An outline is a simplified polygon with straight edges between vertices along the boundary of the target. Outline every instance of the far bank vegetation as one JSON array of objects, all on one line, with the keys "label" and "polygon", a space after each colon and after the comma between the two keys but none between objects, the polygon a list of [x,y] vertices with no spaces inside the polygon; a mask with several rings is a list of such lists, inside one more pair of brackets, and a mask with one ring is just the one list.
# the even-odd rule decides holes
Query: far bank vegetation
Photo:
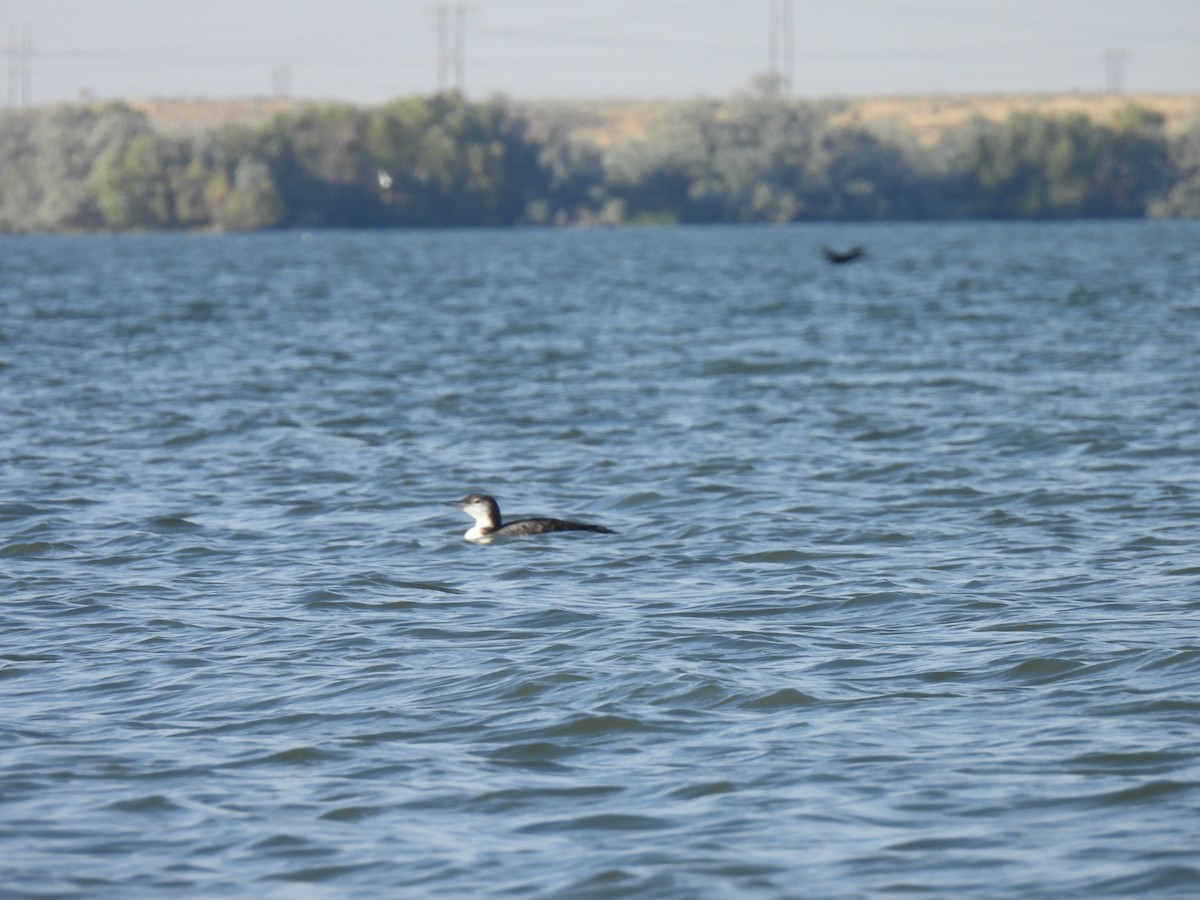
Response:
[{"label": "far bank vegetation", "polygon": [[1103,119],[1072,110],[1025,109],[1000,117],[972,116],[932,130],[894,122],[866,121],[844,103],[790,99],[765,86],[731,99],[662,104],[628,127],[600,127],[569,107],[539,107],[503,101],[471,102],[455,94],[403,99],[376,108],[313,104],[280,111],[261,121],[172,127],[126,104],[62,105],[0,114],[0,233],[557,225],[649,223],[754,223],[820,220],[1025,219],[1200,217],[1200,118],[1169,127],[1162,111],[1132,102],[1117,103]]}]

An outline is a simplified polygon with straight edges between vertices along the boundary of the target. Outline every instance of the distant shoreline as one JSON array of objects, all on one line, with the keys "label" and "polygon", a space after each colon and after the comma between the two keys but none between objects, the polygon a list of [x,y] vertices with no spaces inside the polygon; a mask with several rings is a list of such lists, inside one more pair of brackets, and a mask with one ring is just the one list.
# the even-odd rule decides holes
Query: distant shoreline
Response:
[{"label": "distant shoreline", "polygon": [[1200,218],[1200,95],[1073,94],[804,99],[763,87],[728,99],[700,98],[684,101],[473,101],[456,93],[404,98],[374,106],[279,98],[88,101],[0,113],[0,233],[167,230],[524,225],[580,225],[956,219]]}]

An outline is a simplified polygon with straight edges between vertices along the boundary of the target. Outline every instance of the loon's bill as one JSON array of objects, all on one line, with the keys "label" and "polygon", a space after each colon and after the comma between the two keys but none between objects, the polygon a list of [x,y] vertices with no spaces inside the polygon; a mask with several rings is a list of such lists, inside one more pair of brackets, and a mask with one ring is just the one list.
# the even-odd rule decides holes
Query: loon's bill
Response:
[{"label": "loon's bill", "polygon": [[503,523],[498,502],[488,494],[472,493],[463,499],[448,503],[462,510],[475,520],[474,526],[463,535],[468,540],[485,543],[499,537],[519,537],[563,531],[584,531],[613,534],[613,530],[603,526],[545,517],[529,518]]}]

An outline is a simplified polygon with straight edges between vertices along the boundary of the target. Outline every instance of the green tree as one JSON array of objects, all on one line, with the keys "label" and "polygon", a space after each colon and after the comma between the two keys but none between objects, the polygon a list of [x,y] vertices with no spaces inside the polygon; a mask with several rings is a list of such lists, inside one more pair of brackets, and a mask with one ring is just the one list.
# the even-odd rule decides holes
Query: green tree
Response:
[{"label": "green tree", "polygon": [[35,129],[35,114],[28,112],[7,112],[0,115],[0,233],[17,233],[34,229],[41,201],[41,189],[36,179],[36,145],[32,135]]},{"label": "green tree", "polygon": [[1200,117],[1169,142],[1168,148],[1175,174],[1171,187],[1151,205],[1150,213],[1156,217],[1173,218],[1200,218]]},{"label": "green tree", "polygon": [[0,227],[7,231],[72,231],[100,228],[105,223],[91,178],[101,157],[117,145],[151,131],[143,115],[119,103],[99,108],[60,105],[41,110],[8,113],[0,118]]},{"label": "green tree", "polygon": [[830,123],[826,107],[785,98],[767,82],[755,92],[724,105],[706,100],[678,108],[648,138],[627,144],[608,156],[610,186],[624,201],[632,217],[697,222],[735,221],[778,222],[825,218],[876,219],[903,215],[914,207],[909,201],[915,176],[903,150],[862,129]]},{"label": "green tree", "polygon": [[424,100],[401,100],[374,112],[367,124],[365,146],[367,154],[364,182],[384,213],[385,224],[468,225],[508,225],[522,220],[543,179],[535,144],[529,140],[524,123],[499,103],[470,104],[458,94],[446,93]]},{"label": "green tree", "polygon": [[276,227],[283,221],[285,204],[266,162],[254,156],[247,156],[238,161],[230,179],[223,169],[209,184],[209,200],[214,224],[226,230],[257,230]]},{"label": "green tree", "polygon": [[171,169],[181,167],[183,155],[179,145],[157,134],[143,131],[129,140],[112,143],[96,163],[90,182],[96,194],[96,201],[108,227],[120,230],[147,230],[171,228],[176,225],[174,195],[172,188]]},{"label": "green tree", "polygon": [[278,117],[266,127],[261,146],[264,160],[268,163],[287,214],[284,224],[308,227],[346,227],[372,224],[372,211],[377,199],[370,186],[373,178],[363,139],[366,114],[350,106],[332,105]]},{"label": "green tree", "polygon": [[252,230],[280,227],[286,223],[287,209],[272,161],[271,133],[264,129],[254,129],[243,126],[226,126],[214,132],[202,134],[192,141],[187,166],[172,172],[176,203],[176,219],[186,227],[213,227],[224,230]]},{"label": "green tree", "polygon": [[565,128],[554,127],[538,142],[536,164],[539,170],[537,181],[539,188],[528,201],[524,218],[532,224],[545,225],[562,225],[597,222],[615,224],[623,215],[619,202],[610,197],[607,189],[603,153],[594,145],[572,138]]},{"label": "green tree", "polygon": [[1154,119],[1127,112],[1120,129],[1094,123],[1081,114],[1055,117],[1020,112],[1003,124],[977,123],[962,142],[959,163],[962,190],[972,215],[1000,218],[1125,217],[1144,215],[1152,201],[1167,188],[1172,170],[1163,139],[1154,126]]}]

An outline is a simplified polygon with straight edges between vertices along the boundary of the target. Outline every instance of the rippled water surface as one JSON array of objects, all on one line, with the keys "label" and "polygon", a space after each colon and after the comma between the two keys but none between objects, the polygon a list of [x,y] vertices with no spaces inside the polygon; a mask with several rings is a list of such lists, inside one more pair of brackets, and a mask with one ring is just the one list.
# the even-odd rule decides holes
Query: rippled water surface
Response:
[{"label": "rippled water surface", "polygon": [[[1200,896],[1200,226],[1132,223],[282,235],[3,240],[0,256],[0,894],[90,895],[543,897]],[[618,535],[564,534],[478,546],[461,539],[471,521],[439,502],[489,490],[510,514],[550,514],[609,524]],[[863,242],[870,255],[852,266],[828,267],[818,248]]]}]

